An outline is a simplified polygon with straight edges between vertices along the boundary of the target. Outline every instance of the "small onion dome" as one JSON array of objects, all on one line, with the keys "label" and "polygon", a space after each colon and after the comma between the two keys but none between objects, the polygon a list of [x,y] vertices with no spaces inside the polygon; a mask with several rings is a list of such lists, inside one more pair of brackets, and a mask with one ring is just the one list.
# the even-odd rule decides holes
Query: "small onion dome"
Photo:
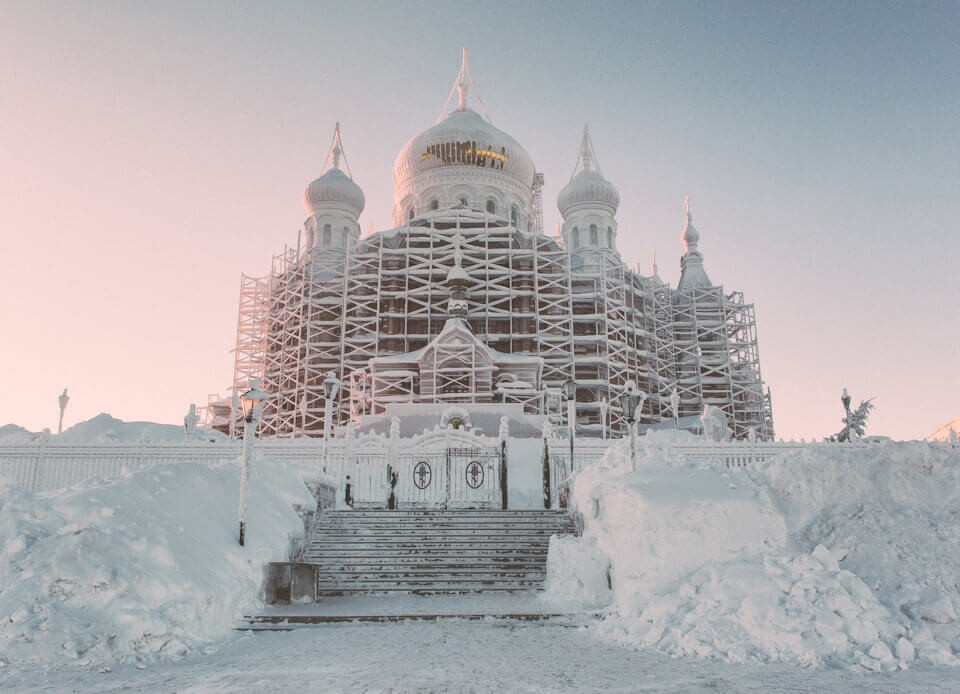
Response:
[{"label": "small onion dome", "polygon": [[331,167],[328,171],[308,185],[304,193],[303,202],[308,213],[313,214],[323,209],[336,208],[352,213],[355,217],[359,217],[365,206],[365,197],[361,189],[354,181],[338,168]]},{"label": "small onion dome", "polygon": [[688,252],[696,250],[700,239],[700,235],[698,231],[692,224],[692,215],[689,209],[689,197],[685,201],[687,206],[686,215],[686,223],[682,235],[682,239]]},{"label": "small onion dome", "polygon": [[411,178],[427,170],[446,166],[480,168],[508,175],[531,187],[534,181],[534,164],[528,153],[514,138],[495,127],[472,110],[464,107],[447,114],[440,122],[408,141],[395,160],[393,174],[394,186],[398,187]]},{"label": "small onion dome", "polygon": [[619,193],[614,185],[593,169],[585,168],[572,179],[561,191],[558,196],[557,203],[561,214],[565,216],[568,211],[577,206],[592,207],[599,206],[609,208],[609,214],[615,214],[620,202]]},{"label": "small onion dome", "polygon": [[465,286],[470,283],[470,279],[468,275],[461,265],[457,264],[451,268],[447,275],[447,283],[452,286]]}]

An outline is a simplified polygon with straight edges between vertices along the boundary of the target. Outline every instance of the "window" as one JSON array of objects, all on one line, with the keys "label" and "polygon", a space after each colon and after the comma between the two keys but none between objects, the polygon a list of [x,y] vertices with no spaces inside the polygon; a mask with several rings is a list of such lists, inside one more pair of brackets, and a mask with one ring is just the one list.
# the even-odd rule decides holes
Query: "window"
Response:
[{"label": "window", "polygon": [[607,246],[612,249],[614,245],[613,240],[613,234],[612,227],[608,226],[607,229]]},{"label": "window", "polygon": [[341,245],[345,248],[347,246],[349,235],[349,230],[348,226],[343,228]]},{"label": "window", "polygon": [[488,199],[486,203],[486,212],[493,214],[496,212],[496,204],[494,200]]},{"label": "window", "polygon": [[309,249],[313,247],[314,245],[315,234],[313,228],[307,230],[307,242],[306,247]]},{"label": "window", "polygon": [[598,230],[596,224],[590,224],[590,245],[594,246],[598,245]]},{"label": "window", "polygon": [[412,206],[408,211],[408,220],[413,220],[415,214],[414,209]]},{"label": "window", "polygon": [[431,201],[430,206],[430,210],[438,210],[439,204],[438,200],[435,199]]},{"label": "window", "polygon": [[322,241],[324,246],[330,246],[332,241],[332,234],[331,225],[328,224],[323,227],[323,234]]},{"label": "window", "polygon": [[459,204],[464,207],[467,207],[468,205],[467,199],[463,197],[462,196],[459,200]]},{"label": "window", "polygon": [[511,207],[511,213],[510,220],[511,218],[511,223],[514,227],[518,227],[518,220],[519,216],[517,207]]},{"label": "window", "polygon": [[579,231],[578,227],[574,227],[572,235],[572,244],[573,248],[578,248],[580,244]]}]

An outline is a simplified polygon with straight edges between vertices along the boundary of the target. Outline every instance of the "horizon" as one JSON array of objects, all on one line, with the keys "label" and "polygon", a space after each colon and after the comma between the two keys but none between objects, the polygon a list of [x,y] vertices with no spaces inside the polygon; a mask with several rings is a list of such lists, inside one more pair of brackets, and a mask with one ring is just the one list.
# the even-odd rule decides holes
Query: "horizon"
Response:
[{"label": "horizon", "polygon": [[573,28],[546,8],[508,5],[519,34],[539,30],[527,43],[507,42],[494,48],[455,31],[412,42],[427,11],[438,26],[484,26],[492,8],[458,11],[425,3],[352,5],[321,21],[328,42],[312,34],[296,3],[275,9],[209,4],[202,8],[115,4],[65,6],[38,4],[4,7],[0,31],[0,83],[8,100],[0,114],[5,161],[0,162],[0,226],[14,297],[3,303],[4,363],[16,365],[0,408],[0,423],[56,431],[59,393],[70,390],[63,430],[103,412],[126,421],[180,422],[190,403],[205,405],[207,393],[226,394],[232,375],[240,273],[263,275],[274,255],[297,243],[303,188],[320,174],[335,122],[340,122],[351,172],[367,198],[360,229],[390,229],[393,161],[405,142],[433,124],[458,70],[462,44],[492,123],[521,143],[544,174],[544,230],[551,233],[560,218],[555,201],[576,159],[583,122],[588,122],[603,173],[621,191],[618,243],[624,262],[646,276],[655,250],[662,279],[676,285],[687,194],[709,277],[756,305],[762,376],[772,391],[776,438],[822,438],[841,429],[843,387],[858,401],[876,398],[867,434],[920,439],[959,414],[960,322],[949,318],[960,291],[950,289],[960,242],[948,229],[960,213],[960,48],[950,37],[960,6],[856,3],[794,7],[623,4],[582,12]]}]

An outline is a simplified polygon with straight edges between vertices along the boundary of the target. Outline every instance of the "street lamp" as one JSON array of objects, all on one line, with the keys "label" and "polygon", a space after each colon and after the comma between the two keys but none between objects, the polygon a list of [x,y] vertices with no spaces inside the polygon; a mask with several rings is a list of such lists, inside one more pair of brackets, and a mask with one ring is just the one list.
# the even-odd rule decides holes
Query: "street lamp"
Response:
[{"label": "street lamp", "polygon": [[324,390],[325,401],[324,408],[323,443],[322,452],[322,465],[324,473],[326,473],[327,461],[327,445],[332,432],[332,412],[334,399],[339,391],[341,383],[336,376],[335,372],[331,370],[327,374],[322,383]]},{"label": "street lamp", "polygon": [[600,410],[602,433],[602,439],[606,441],[607,435],[607,419],[609,408],[609,404],[606,397],[602,397],[600,403]]},{"label": "street lamp", "polygon": [[852,442],[856,434],[852,426],[852,414],[850,409],[850,405],[852,400],[845,387],[841,397],[841,401],[843,405],[846,417],[845,419],[847,434],[847,442]]},{"label": "street lamp", "polygon": [[673,417],[675,429],[678,429],[678,415],[680,400],[681,399],[675,387],[671,391],[669,398],[669,402]]},{"label": "street lamp", "polygon": [[630,452],[632,469],[636,470],[636,423],[640,409],[646,398],[646,394],[638,391],[633,381],[625,383],[624,392],[620,395],[619,400],[623,415],[627,422],[630,438]]},{"label": "street lamp", "polygon": [[567,499],[569,504],[570,482],[574,474],[575,464],[575,439],[576,435],[575,430],[576,408],[576,382],[572,378],[565,381],[563,385],[563,391],[567,401],[567,415],[569,432],[570,450],[570,458],[569,475],[567,479],[566,490]]},{"label": "street lamp", "polygon": [[249,379],[250,390],[240,396],[244,416],[243,449],[241,460],[241,475],[240,486],[239,517],[240,528],[239,533],[239,543],[242,547],[245,542],[246,514],[250,460],[253,439],[255,438],[257,426],[263,407],[263,403],[270,396],[259,389],[259,379]]}]

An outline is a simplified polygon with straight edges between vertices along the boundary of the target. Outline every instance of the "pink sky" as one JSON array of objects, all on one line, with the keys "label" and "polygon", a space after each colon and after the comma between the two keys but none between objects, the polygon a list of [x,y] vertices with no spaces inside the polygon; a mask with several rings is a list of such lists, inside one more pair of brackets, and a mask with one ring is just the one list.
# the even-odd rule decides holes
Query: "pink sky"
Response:
[{"label": "pink sky", "polygon": [[[573,169],[582,122],[589,121],[602,171],[621,191],[619,248],[626,262],[646,268],[655,247],[663,279],[677,282],[684,196],[689,194],[709,277],[756,303],[764,379],[772,386],[776,433],[786,437],[821,437],[840,428],[839,392],[846,386],[855,398],[877,397],[870,433],[920,438],[960,411],[960,346],[957,218],[960,214],[960,140],[957,125],[960,53],[946,28],[958,24],[955,6],[899,15],[896,5],[865,17],[853,7],[797,16],[792,9],[718,12],[708,5],[681,17],[668,6],[639,10],[628,4],[563,21],[542,7],[509,5],[515,33],[525,41],[466,40],[475,77],[494,124],[519,139],[545,174],[545,225],[551,229],[559,218],[554,200]],[[390,226],[392,161],[406,140],[433,123],[456,74],[463,34],[441,31],[422,41],[424,11],[437,26],[483,26],[483,12],[419,5],[358,5],[333,12],[311,3],[271,11],[257,6],[20,3],[0,9],[0,251],[7,290],[0,306],[2,362],[7,365],[0,419],[34,429],[56,427],[58,394],[70,387],[67,426],[105,411],[123,419],[180,423],[190,402],[204,403],[208,393],[224,392],[231,380],[239,274],[266,272],[271,255],[296,242],[303,187],[320,172],[334,121],[341,120],[351,169],[368,197],[360,228]]]}]

